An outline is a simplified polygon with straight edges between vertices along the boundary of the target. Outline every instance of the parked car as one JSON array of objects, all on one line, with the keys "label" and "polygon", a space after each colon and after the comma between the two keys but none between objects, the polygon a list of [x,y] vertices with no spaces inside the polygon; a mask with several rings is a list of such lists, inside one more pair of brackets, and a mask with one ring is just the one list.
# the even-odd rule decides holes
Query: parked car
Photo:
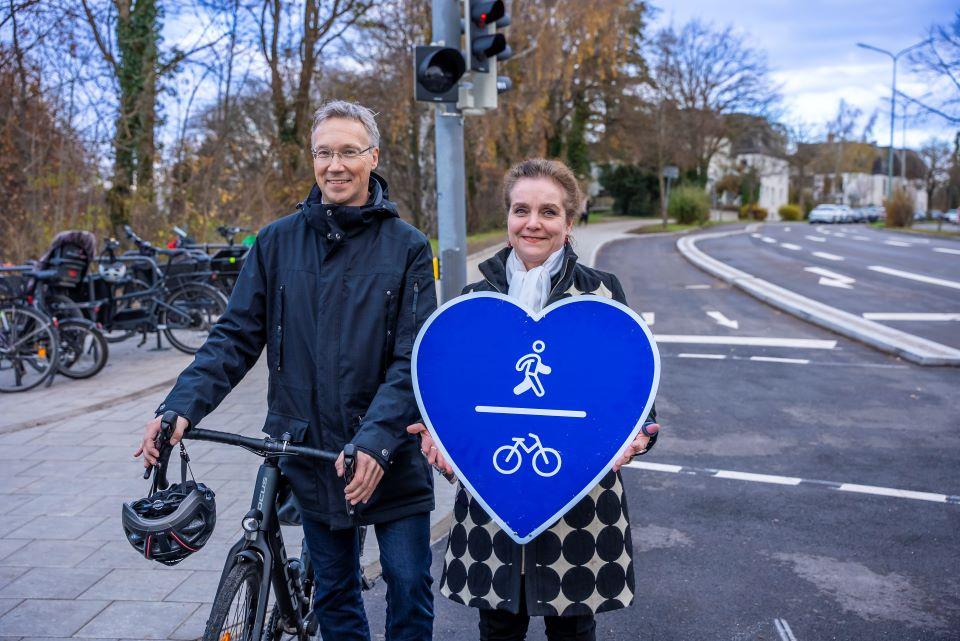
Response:
[{"label": "parked car", "polygon": [[944,212],[935,209],[928,212],[930,219],[935,220],[940,220],[944,217]]},{"label": "parked car", "polygon": [[960,224],[960,221],[958,221],[958,209],[952,209],[945,212],[943,218],[946,221],[955,224]]},{"label": "parked car", "polygon": [[865,222],[867,218],[866,212],[866,208],[859,207],[851,209],[850,216],[851,222],[857,223],[861,222]]},{"label": "parked car", "polygon": [[926,214],[927,213],[922,210],[916,210],[914,213],[914,221],[923,221],[927,219]]},{"label": "parked car", "polygon": [[809,223],[813,224],[818,223],[836,223],[843,222],[844,214],[843,210],[841,206],[829,204],[822,204],[815,207],[810,213],[808,219]]}]

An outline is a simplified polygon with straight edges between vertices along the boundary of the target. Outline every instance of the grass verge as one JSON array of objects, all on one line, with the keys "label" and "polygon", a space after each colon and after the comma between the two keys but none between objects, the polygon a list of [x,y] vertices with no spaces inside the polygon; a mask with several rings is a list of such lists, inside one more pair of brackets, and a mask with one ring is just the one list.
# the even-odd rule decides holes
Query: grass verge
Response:
[{"label": "grass verge", "polygon": [[952,238],[960,238],[960,229],[941,228],[941,230],[933,229],[912,228],[904,227],[900,228],[896,227],[888,227],[881,221],[868,224],[873,228],[881,230],[887,230],[912,234],[934,236]]},{"label": "grass verge", "polygon": [[737,224],[733,222],[725,222],[709,221],[701,225],[691,224],[668,223],[666,226],[659,224],[642,226],[631,230],[628,233],[641,235],[655,233],[683,233],[704,230],[708,228],[719,227]]}]

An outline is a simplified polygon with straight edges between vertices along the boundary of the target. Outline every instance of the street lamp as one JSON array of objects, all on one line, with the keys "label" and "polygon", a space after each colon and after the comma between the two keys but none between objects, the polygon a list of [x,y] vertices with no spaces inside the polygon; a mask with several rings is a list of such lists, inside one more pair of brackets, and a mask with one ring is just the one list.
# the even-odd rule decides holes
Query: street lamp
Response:
[{"label": "street lamp", "polygon": [[896,80],[897,60],[904,54],[912,50],[926,45],[933,41],[933,38],[928,38],[927,40],[917,43],[894,54],[889,51],[863,43],[856,43],[858,47],[884,54],[892,58],[893,64],[892,89],[891,96],[890,144],[888,158],[888,175],[887,198],[889,201],[892,197],[893,179],[893,164],[895,103],[896,91]]}]

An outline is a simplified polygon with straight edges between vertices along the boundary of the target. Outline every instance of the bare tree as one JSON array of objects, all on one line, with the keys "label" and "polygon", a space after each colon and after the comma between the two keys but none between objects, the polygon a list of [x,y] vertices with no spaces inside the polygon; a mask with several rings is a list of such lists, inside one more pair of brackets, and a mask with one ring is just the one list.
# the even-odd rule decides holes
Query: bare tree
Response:
[{"label": "bare tree", "polygon": [[920,155],[925,165],[925,173],[924,180],[927,197],[928,209],[933,208],[935,191],[946,183],[949,177],[948,172],[950,168],[951,150],[947,142],[936,139],[930,139],[923,144],[920,151]]}]

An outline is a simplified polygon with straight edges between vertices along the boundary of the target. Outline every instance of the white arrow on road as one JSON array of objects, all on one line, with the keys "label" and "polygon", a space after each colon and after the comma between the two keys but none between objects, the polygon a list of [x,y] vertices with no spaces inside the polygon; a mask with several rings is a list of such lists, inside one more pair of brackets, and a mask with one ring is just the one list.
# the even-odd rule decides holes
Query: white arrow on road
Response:
[{"label": "white arrow on road", "polygon": [[803,270],[821,276],[818,284],[826,286],[849,289],[853,289],[852,285],[857,281],[853,278],[818,267],[807,267]]},{"label": "white arrow on road", "polygon": [[738,321],[727,319],[724,314],[718,311],[709,311],[707,313],[708,317],[712,318],[720,325],[734,329],[738,329],[739,325]]}]

